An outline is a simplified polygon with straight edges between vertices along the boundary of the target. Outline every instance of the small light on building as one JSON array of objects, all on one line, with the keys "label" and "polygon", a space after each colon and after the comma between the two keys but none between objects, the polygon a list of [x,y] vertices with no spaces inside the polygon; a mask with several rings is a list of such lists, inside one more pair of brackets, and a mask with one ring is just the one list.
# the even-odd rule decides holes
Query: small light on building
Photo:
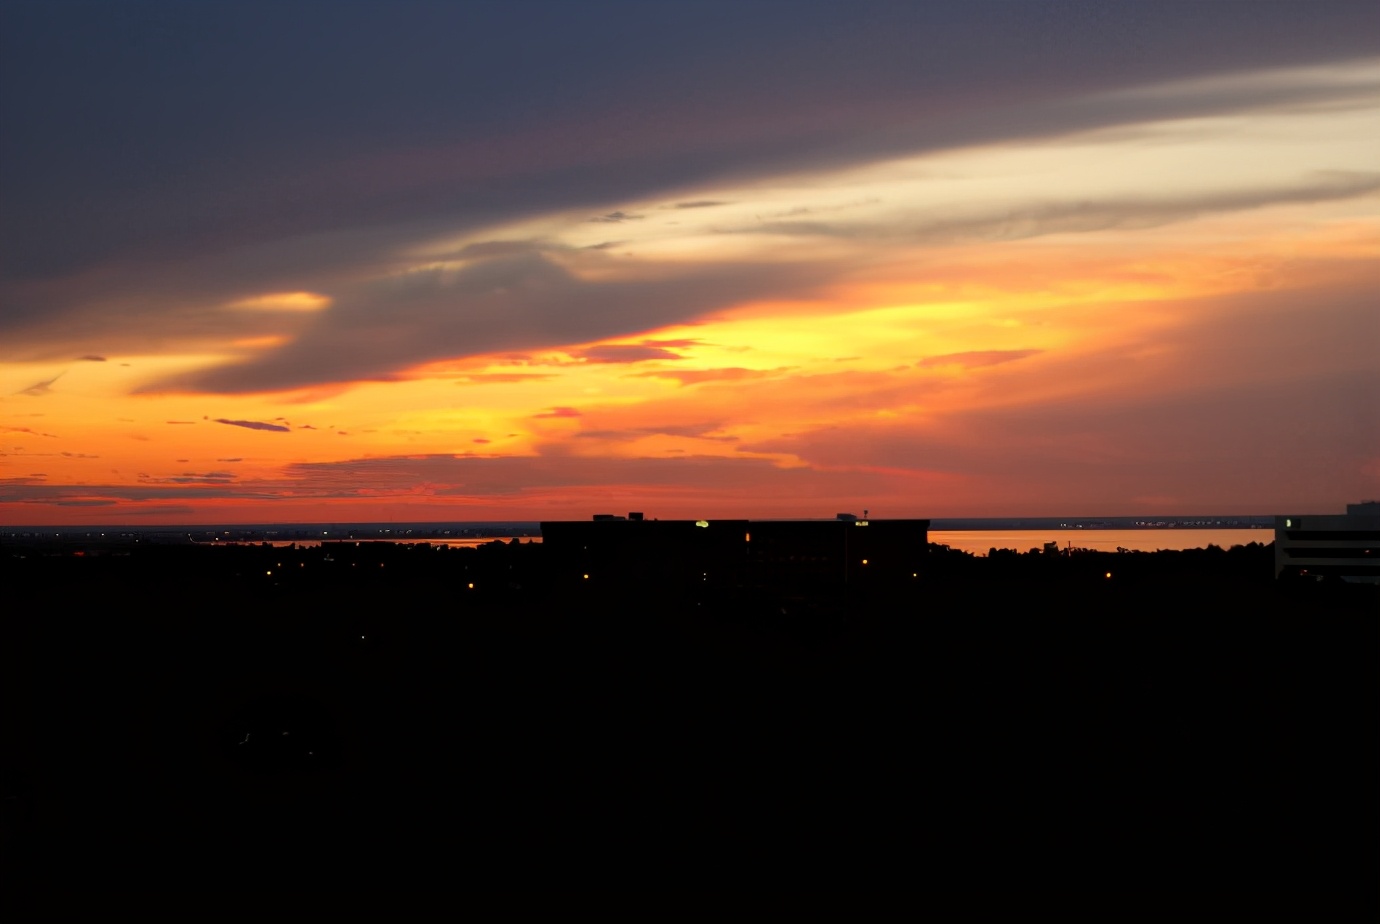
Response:
[{"label": "small light on building", "polygon": [[267,574],[265,575],[271,576],[272,572],[273,571],[269,570],[265,572]]},{"label": "small light on building", "polygon": [[1286,519],[1286,528],[1292,528],[1292,520],[1290,519]]},{"label": "small light on building", "polygon": [[745,542],[750,542],[751,540],[751,536],[750,532],[746,533],[745,534]]},{"label": "small light on building", "polygon": [[866,565],[868,564],[868,559],[862,559],[861,563],[865,566]]},{"label": "small light on building", "polygon": [[467,588],[470,589],[474,589],[475,584],[471,582],[467,584]]},{"label": "small light on building", "polygon": [[1112,574],[1110,571],[1105,573],[1104,578],[1108,579],[1112,578]]},{"label": "small light on building", "polygon": [[858,520],[854,522],[856,526],[864,527],[869,525],[868,520]]},{"label": "small light on building", "polygon": [[694,524],[698,527],[703,528],[707,528],[709,525],[708,521],[704,520],[699,520]]},{"label": "small light on building", "polygon": [[586,573],[582,575],[582,579],[588,580],[590,575]]}]

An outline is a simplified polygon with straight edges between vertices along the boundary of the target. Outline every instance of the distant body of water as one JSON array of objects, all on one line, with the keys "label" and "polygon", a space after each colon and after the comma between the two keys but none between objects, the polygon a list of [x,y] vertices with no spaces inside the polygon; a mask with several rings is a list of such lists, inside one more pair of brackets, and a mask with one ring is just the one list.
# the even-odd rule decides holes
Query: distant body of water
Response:
[{"label": "distant body of water", "polygon": [[[507,544],[515,538],[522,544],[542,542],[541,536],[526,537],[506,537],[497,537],[450,539],[433,538],[429,539],[380,539],[374,538],[339,540],[314,540],[310,539],[288,540],[275,540],[260,542],[245,540],[232,541],[215,544],[233,545],[259,545],[266,544],[273,547],[282,547],[315,548],[323,545],[332,546],[343,544],[353,544],[386,542],[398,545],[412,545],[423,544],[435,547],[462,548],[474,548],[490,544],[497,541]],[[201,544],[212,544],[207,541]]]},{"label": "distant body of water", "polygon": [[1069,546],[1098,551],[1114,551],[1118,548],[1146,551],[1204,548],[1211,544],[1223,548],[1255,542],[1266,544],[1274,541],[1273,529],[1203,529],[1128,529],[1114,530],[1076,529],[1057,529],[929,531],[928,541],[984,556],[991,548],[1012,549],[1022,553],[1051,541],[1057,542],[1061,549]]}]

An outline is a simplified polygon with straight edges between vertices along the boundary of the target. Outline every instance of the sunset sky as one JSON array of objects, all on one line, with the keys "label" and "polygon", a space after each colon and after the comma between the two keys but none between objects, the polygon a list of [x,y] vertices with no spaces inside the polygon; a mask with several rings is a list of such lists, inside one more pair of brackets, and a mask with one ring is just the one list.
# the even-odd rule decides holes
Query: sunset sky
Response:
[{"label": "sunset sky", "polygon": [[526,520],[642,510],[655,517],[959,516],[1316,513],[1380,495],[1380,3],[1370,2],[860,2],[34,3],[3,0],[0,24],[0,525]]}]

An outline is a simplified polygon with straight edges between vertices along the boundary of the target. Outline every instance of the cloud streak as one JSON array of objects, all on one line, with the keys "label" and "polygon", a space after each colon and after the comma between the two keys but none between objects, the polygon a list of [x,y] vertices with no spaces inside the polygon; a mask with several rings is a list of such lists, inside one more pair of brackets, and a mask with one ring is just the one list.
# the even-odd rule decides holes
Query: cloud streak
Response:
[{"label": "cloud streak", "polygon": [[291,432],[289,427],[267,422],[242,420],[234,420],[219,418],[212,422],[255,430],[278,432]]},{"label": "cloud streak", "polygon": [[[509,351],[536,350],[606,339],[683,322],[760,297],[809,291],[832,271],[821,263],[810,266],[749,265],[670,269],[654,278],[586,279],[541,254],[485,260],[456,269],[428,269],[380,280],[341,297],[293,342],[256,359],[164,380],[144,389],[150,392],[185,389],[228,394],[294,389],[318,384],[389,378],[425,362]],[[592,357],[611,359],[623,348],[595,347]],[[644,358],[670,358],[664,352]]]}]

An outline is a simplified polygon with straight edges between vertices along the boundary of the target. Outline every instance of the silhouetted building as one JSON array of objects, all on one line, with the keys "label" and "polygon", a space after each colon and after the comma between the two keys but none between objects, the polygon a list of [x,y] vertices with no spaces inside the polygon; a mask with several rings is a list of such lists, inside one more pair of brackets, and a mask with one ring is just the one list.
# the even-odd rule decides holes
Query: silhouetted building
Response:
[{"label": "silhouetted building", "polygon": [[1380,501],[1348,505],[1346,515],[1276,516],[1275,521],[1275,573],[1277,578],[1285,574],[1323,578],[1337,577],[1343,580],[1374,583],[1380,582]]},{"label": "silhouetted building", "polygon": [[923,576],[929,520],[869,520],[853,517],[830,520],[653,520],[599,516],[589,521],[553,521],[541,523],[544,551],[557,578],[611,585],[656,584],[665,588],[692,585],[770,590],[806,590],[812,588],[858,586],[912,582]]}]

